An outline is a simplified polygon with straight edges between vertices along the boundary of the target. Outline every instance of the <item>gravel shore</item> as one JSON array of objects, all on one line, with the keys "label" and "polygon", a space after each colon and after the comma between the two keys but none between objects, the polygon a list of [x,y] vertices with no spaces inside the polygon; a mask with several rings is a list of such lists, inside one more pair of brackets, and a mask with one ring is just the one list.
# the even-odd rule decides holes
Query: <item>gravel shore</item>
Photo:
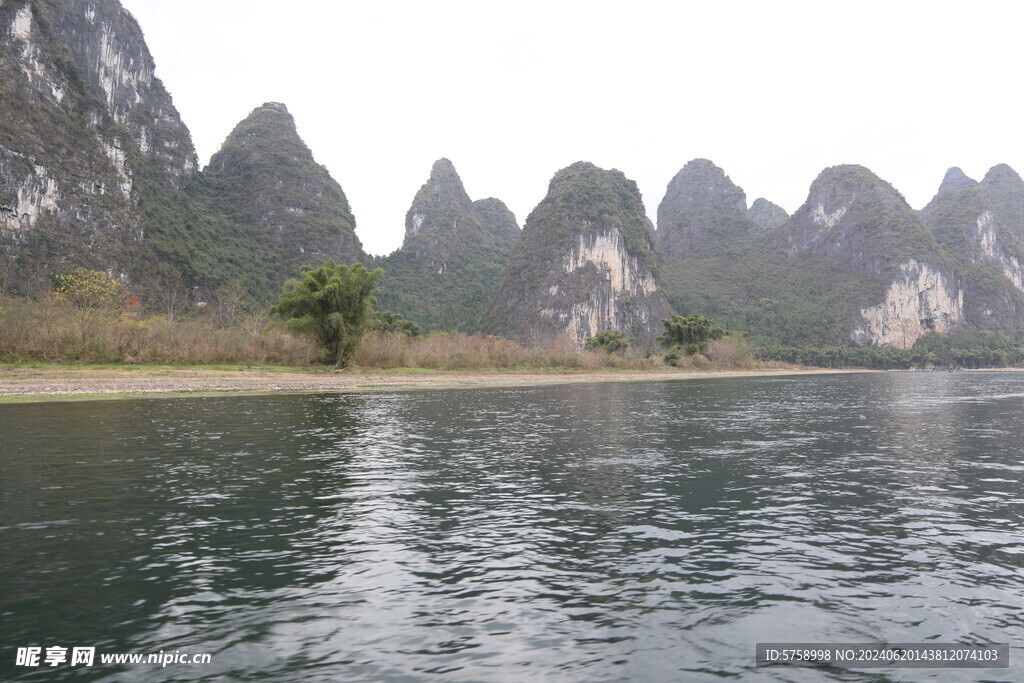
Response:
[{"label": "gravel shore", "polygon": [[587,382],[671,380],[778,375],[819,374],[841,372],[821,369],[766,369],[705,372],[663,370],[653,371],[596,371],[556,372],[492,371],[404,372],[304,371],[255,369],[230,370],[198,368],[95,368],[87,367],[13,368],[0,370],[0,400],[6,403],[58,400],[235,393],[309,392],[356,391],[516,386]]}]

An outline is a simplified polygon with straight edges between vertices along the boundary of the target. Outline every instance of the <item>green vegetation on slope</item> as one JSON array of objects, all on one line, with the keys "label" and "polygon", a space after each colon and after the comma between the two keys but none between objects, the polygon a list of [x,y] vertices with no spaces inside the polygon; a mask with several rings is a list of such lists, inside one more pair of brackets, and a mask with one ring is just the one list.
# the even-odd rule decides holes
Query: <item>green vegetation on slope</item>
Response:
[{"label": "green vegetation on slope", "polygon": [[132,146],[128,158],[138,170],[136,179],[146,234],[147,269],[158,277],[140,277],[136,281],[154,283],[156,292],[167,287],[199,285],[198,296],[208,298],[225,289],[241,290],[247,301],[268,303],[276,299],[281,283],[305,265],[333,258],[349,264],[361,259],[362,250],[354,231],[354,220],[343,192],[323,167],[317,164],[295,130],[294,122],[283,106],[271,103],[258,108],[236,127],[204,172],[193,176],[181,191],[168,184]]},{"label": "green vegetation on slope", "polygon": [[[1011,333],[1024,325],[1024,294],[1005,275],[997,256],[1024,264],[1024,243],[1011,226],[1015,224],[1024,229],[1024,217],[1018,214],[1017,204],[1024,199],[1024,185],[1008,167],[1002,171],[996,166],[982,182],[957,189],[942,189],[923,211],[928,226],[951,261],[955,263],[965,282],[964,305],[968,323],[971,327]],[[987,242],[988,250],[982,245],[983,238]]]},{"label": "green vegetation on slope", "polygon": [[668,268],[666,279],[673,308],[683,314],[700,313],[721,322],[725,327],[746,332],[757,339],[798,345],[843,344],[849,339],[850,321],[857,319],[866,294],[876,302],[882,298],[887,284],[878,277],[851,271],[826,256],[805,254],[798,257],[789,257],[754,239],[734,247],[728,255],[683,261]]},{"label": "green vegetation on slope", "polygon": [[[903,263],[913,259],[939,267],[947,263],[935,239],[897,191],[867,169],[857,166],[841,166],[827,169],[812,184],[807,202],[785,223],[772,230],[742,234],[715,249],[671,260],[666,266],[670,300],[676,310],[684,315],[695,313],[709,316],[729,328],[744,331],[763,343],[803,346],[848,345],[852,329],[862,322],[860,309],[879,304]],[[816,215],[820,212],[837,217],[830,224]]]},{"label": "green vegetation on slope", "polygon": [[476,332],[482,329],[498,288],[499,281],[518,232],[514,216],[499,200],[490,199],[473,202],[466,193],[462,182],[450,161],[442,158],[434,164],[429,180],[418,192],[407,215],[405,239],[402,248],[388,256],[374,260],[373,264],[384,268],[379,299],[382,307],[396,312],[429,330]]}]

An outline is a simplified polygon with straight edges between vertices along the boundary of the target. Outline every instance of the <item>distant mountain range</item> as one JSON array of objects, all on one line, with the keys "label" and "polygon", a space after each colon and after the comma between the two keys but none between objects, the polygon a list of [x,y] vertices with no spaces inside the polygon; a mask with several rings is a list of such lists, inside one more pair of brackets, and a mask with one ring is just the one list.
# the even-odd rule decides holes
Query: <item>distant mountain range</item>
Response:
[{"label": "distant mountain range", "polygon": [[197,302],[231,289],[254,301],[270,302],[302,264],[331,260],[381,265],[380,305],[432,329],[491,333],[534,344],[564,337],[578,346],[600,331],[617,330],[650,345],[671,313],[708,315],[721,325],[786,345],[875,344],[907,349],[925,334],[973,330],[1016,334],[1024,329],[1024,180],[1006,165],[995,166],[980,182],[950,168],[929,205],[915,212],[893,186],[859,165],[826,168],[811,185],[806,202],[792,215],[762,197],[748,206],[744,191],[710,160],[691,160],[671,179],[657,212],[657,230],[649,223],[637,186],[620,172],[580,162],[554,173],[547,195],[519,228],[516,218],[498,198],[471,200],[451,160],[438,159],[407,212],[403,246],[386,257],[367,256],[355,232],[355,218],[344,192],[303,142],[284,103],[265,103],[236,126],[205,169],[199,169],[189,133],[159,79],[138,24],[117,0],[1,0],[0,5],[0,292],[32,296],[48,287],[54,276],[77,266],[109,270],[150,300],[175,287]]}]

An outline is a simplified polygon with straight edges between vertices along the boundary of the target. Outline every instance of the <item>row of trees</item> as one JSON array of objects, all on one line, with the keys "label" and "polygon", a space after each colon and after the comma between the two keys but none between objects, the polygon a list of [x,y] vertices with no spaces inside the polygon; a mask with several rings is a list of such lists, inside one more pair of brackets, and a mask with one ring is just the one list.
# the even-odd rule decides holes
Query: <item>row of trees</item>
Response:
[{"label": "row of trees", "polygon": [[757,353],[758,359],[830,368],[862,367],[873,369],[903,369],[953,366],[967,368],[1015,367],[1024,365],[1024,346],[1002,348],[987,346],[954,344],[939,350],[929,350],[925,344],[917,344],[909,350],[878,346],[848,347],[833,346],[827,347],[803,347],[781,346],[761,347]]},{"label": "row of trees", "polygon": [[[742,338],[742,333],[730,331],[715,325],[708,317],[696,314],[686,316],[674,315],[670,318],[661,320],[666,331],[655,340],[666,350],[662,360],[671,365],[677,365],[683,356],[707,355],[711,342],[730,336]],[[621,331],[610,330],[601,332],[588,339],[584,347],[588,350],[603,350],[609,353],[622,353],[636,342],[628,338]]]}]

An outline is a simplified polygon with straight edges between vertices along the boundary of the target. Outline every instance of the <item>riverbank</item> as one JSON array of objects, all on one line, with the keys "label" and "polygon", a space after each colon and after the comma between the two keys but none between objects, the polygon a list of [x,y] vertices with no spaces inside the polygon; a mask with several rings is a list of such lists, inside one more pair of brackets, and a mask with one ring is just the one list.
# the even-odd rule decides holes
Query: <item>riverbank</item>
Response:
[{"label": "riverbank", "polygon": [[11,366],[0,370],[0,403],[82,400],[139,397],[163,397],[249,393],[363,391],[521,386],[566,383],[703,379],[711,378],[827,374],[870,371],[808,368],[775,368],[709,371],[666,369],[642,371],[629,370],[567,371],[422,371],[407,369],[388,371],[328,371],[323,369],[132,366],[118,367],[72,366],[25,367]]}]

